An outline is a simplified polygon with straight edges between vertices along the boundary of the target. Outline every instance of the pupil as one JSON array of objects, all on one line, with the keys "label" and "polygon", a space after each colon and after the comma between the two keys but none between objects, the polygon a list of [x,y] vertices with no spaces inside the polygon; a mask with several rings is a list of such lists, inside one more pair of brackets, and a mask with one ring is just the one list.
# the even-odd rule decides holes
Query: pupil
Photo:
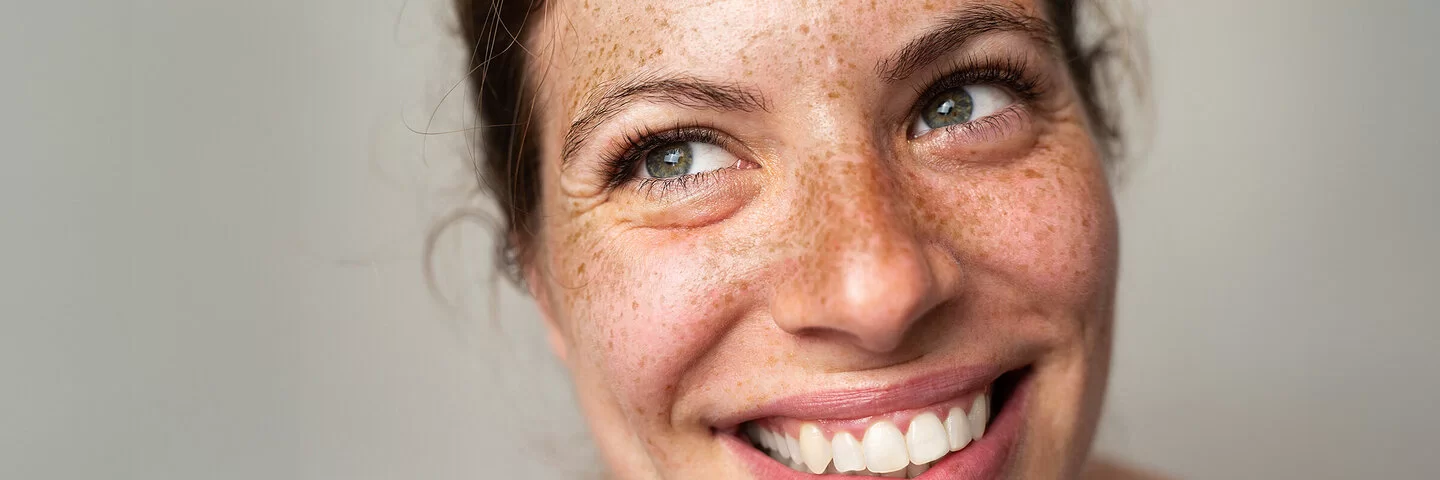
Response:
[{"label": "pupil", "polygon": [[949,115],[956,103],[952,100],[946,100],[937,108],[937,112],[942,115]]},{"label": "pupil", "polygon": [[923,121],[929,128],[939,128],[964,123],[969,121],[974,109],[973,99],[965,89],[957,89],[946,92],[932,103],[932,107],[924,116]]},{"label": "pupil", "polygon": [[652,178],[670,178],[682,176],[688,174],[693,162],[693,155],[688,143],[683,142],[660,147],[651,151],[645,159],[645,170]]}]

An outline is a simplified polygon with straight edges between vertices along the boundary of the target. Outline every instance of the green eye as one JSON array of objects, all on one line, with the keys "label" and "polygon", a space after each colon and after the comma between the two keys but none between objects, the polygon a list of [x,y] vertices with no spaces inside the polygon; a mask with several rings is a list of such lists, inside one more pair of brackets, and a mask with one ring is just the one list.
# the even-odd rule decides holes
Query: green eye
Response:
[{"label": "green eye", "polygon": [[930,102],[922,112],[922,118],[924,125],[930,129],[936,129],[948,126],[966,123],[971,120],[975,105],[973,97],[966,89],[961,88],[944,92]]},{"label": "green eye", "polygon": [[680,142],[657,148],[648,153],[645,160],[645,171],[651,178],[672,178],[689,174],[695,158],[688,142]]},{"label": "green eye", "polygon": [[1015,96],[1001,87],[981,84],[973,84],[943,91],[938,95],[928,101],[911,121],[910,134],[912,138],[918,138],[932,131],[958,125],[963,125],[998,114],[1017,102]]},{"label": "green eye", "polygon": [[736,166],[739,160],[722,147],[708,141],[692,141],[674,141],[649,149],[637,163],[635,175],[640,178],[661,179],[676,179]]}]

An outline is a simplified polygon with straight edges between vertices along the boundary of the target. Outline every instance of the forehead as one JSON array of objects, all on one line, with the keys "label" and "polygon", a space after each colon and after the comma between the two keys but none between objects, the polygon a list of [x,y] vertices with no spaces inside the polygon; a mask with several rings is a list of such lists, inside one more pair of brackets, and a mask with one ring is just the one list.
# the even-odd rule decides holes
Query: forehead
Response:
[{"label": "forehead", "polygon": [[639,74],[678,74],[763,84],[795,84],[827,72],[846,70],[872,71],[876,61],[958,10],[981,4],[1039,18],[1036,1],[944,0],[906,1],[868,0],[567,0],[551,3],[530,41],[545,53],[531,66],[545,70],[531,75],[545,78],[540,90],[572,112],[588,93],[603,84]]}]

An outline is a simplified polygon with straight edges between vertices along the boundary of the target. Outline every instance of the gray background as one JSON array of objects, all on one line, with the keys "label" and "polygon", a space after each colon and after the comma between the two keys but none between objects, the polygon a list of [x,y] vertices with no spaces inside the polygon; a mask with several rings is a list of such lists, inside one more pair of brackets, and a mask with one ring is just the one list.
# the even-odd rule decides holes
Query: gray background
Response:
[{"label": "gray background", "polygon": [[[468,126],[464,102],[442,96],[460,77],[460,56],[442,0],[93,1],[11,3],[0,17],[0,213],[0,478],[257,478],[324,479],[570,478],[592,461],[560,368],[547,356],[527,300],[487,274],[490,248],[483,228],[467,224],[442,237],[438,278],[447,303],[431,299],[420,270],[422,237],[446,211],[464,203],[465,142],[459,135],[417,135],[408,128],[448,131]],[[1435,478],[1440,470],[1434,447],[1440,401],[1440,294],[1440,192],[1440,68],[1434,32],[1440,3],[1424,1],[1155,1],[1141,9],[1151,36],[1155,111],[1118,195],[1123,219],[1123,266],[1115,372],[1098,449],[1187,478]]]}]

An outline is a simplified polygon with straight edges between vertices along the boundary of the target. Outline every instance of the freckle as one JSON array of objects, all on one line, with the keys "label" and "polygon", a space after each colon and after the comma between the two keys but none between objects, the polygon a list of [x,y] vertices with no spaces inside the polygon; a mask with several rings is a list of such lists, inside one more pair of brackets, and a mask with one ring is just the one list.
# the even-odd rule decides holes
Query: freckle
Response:
[{"label": "freckle", "polygon": [[809,24],[803,24],[798,27],[799,31],[803,33],[809,33],[810,29],[808,25]]},{"label": "freckle", "polygon": [[1042,178],[1042,175],[1038,172],[1032,169],[1027,169],[1023,171],[1027,178]]}]

